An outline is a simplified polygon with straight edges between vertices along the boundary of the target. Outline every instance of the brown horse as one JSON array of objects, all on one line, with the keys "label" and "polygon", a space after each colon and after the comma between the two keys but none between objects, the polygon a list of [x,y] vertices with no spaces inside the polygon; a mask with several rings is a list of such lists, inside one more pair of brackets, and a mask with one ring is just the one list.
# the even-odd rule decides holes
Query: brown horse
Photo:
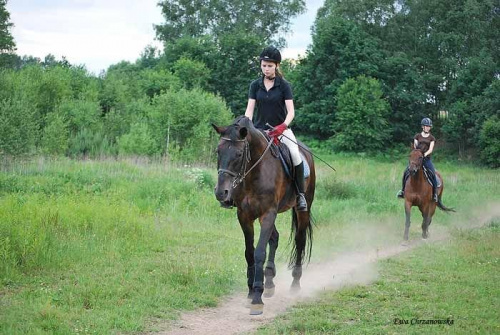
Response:
[{"label": "brown horse", "polygon": [[406,182],[404,195],[405,201],[405,212],[406,218],[404,236],[404,240],[407,241],[409,237],[410,220],[411,212],[411,207],[416,206],[419,208],[423,218],[422,227],[422,238],[426,240],[429,236],[429,229],[436,207],[438,207],[445,212],[454,211],[454,209],[445,207],[441,201],[441,197],[444,189],[444,184],[440,174],[436,170],[436,179],[441,179],[441,184],[437,190],[438,198],[438,202],[433,201],[432,196],[432,187],[427,180],[423,171],[423,163],[424,157],[423,152],[419,149],[413,149],[410,154],[409,165],[408,167],[410,176]]},{"label": "brown horse", "polygon": [[[279,235],[275,222],[277,214],[292,209],[292,233],[290,240],[294,239],[295,243],[292,249],[289,266],[292,270],[292,290],[299,289],[303,262],[306,257],[310,257],[312,245],[312,225],[310,211],[314,196],[315,184],[315,172],[313,158],[307,150],[300,149],[310,168],[310,175],[306,182],[306,199],[308,206],[308,211],[296,211],[296,188],[293,181],[285,172],[280,159],[271,153],[272,140],[255,127],[247,117],[238,117],[232,125],[224,127],[212,125],[221,137],[217,148],[218,162],[218,179],[214,194],[222,207],[229,208],[236,206],[238,219],[245,238],[245,256],[247,263],[247,282],[249,291],[248,296],[251,300],[250,314],[254,315],[263,314],[262,293],[267,297],[274,295],[274,285],[273,279],[276,274],[275,256],[278,245]],[[256,249],[254,247],[254,222],[258,218],[261,228]],[[266,249],[269,243],[269,252],[265,269]]]}]

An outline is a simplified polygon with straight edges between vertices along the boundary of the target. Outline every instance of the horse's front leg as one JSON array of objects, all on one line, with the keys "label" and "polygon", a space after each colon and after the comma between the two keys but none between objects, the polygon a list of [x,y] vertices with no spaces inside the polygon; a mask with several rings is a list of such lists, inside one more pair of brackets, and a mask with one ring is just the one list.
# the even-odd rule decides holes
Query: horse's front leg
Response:
[{"label": "horse's front leg", "polygon": [[275,225],[273,227],[273,231],[270,238],[269,243],[269,253],[266,267],[264,273],[265,277],[264,292],[264,297],[273,297],[275,290],[275,285],[273,280],[276,275],[275,257],[276,251],[278,247],[279,241],[279,233]]},{"label": "horse's front leg", "polygon": [[408,241],[409,237],[409,230],[411,221],[411,204],[409,201],[405,201],[405,215],[406,219],[405,221],[404,240],[405,242]]},{"label": "horse's front leg", "polygon": [[422,224],[422,239],[426,239],[430,237],[429,231],[429,227],[432,221],[432,217],[434,213],[436,205],[432,203],[424,210],[426,211],[422,211],[422,215],[423,219]]},{"label": "horse's front leg", "polygon": [[242,230],[244,235],[245,241],[245,257],[247,264],[247,283],[249,292],[248,293],[248,298],[251,299],[253,298],[253,286],[255,275],[255,270],[254,251],[255,253],[254,244],[254,220],[251,219],[241,211],[238,211],[238,217],[240,224]]},{"label": "horse's front leg", "polygon": [[277,211],[270,211],[260,217],[261,229],[258,243],[254,253],[255,265],[255,276],[253,286],[254,293],[252,301],[250,315],[258,315],[263,313],[263,305],[262,296],[264,288],[263,286],[264,276],[264,264],[266,257],[266,248],[269,241],[274,230],[274,225],[277,214]]}]

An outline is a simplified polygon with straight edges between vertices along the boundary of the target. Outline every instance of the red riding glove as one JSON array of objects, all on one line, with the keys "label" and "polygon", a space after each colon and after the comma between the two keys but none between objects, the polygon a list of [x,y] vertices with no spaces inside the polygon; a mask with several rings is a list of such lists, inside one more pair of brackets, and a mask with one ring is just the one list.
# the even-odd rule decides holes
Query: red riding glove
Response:
[{"label": "red riding glove", "polygon": [[281,123],[283,124],[278,125],[271,130],[268,134],[271,137],[273,137],[273,140],[276,145],[280,144],[279,143],[278,136],[282,135],[283,132],[287,129],[287,125],[285,123]]}]

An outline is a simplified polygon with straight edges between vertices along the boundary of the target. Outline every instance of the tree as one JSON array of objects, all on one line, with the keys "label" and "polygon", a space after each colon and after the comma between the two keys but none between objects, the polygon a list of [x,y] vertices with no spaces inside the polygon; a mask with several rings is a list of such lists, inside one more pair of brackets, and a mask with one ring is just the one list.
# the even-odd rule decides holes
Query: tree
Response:
[{"label": "tree", "polygon": [[303,12],[305,8],[305,0],[272,0],[264,2],[260,1],[232,0],[173,0],[159,2],[165,20],[164,24],[155,26],[158,39],[165,42],[164,62],[160,62],[159,66],[166,66],[170,71],[175,62],[182,58],[190,60],[203,62],[210,71],[211,75],[205,87],[209,88],[211,93],[219,94],[224,98],[235,115],[242,114],[246,104],[249,83],[259,75],[259,68],[255,61],[265,44],[273,44],[278,47],[283,47],[285,43],[283,36],[289,31],[291,18]]},{"label": "tree", "polygon": [[14,61],[13,54],[16,49],[16,45],[13,37],[10,32],[10,28],[14,25],[9,21],[10,19],[10,13],[6,10],[6,6],[7,0],[0,0],[0,69],[11,65]]},{"label": "tree", "polygon": [[166,22],[160,25],[154,25],[159,39],[168,43],[172,42],[182,37],[199,37],[205,35],[213,36],[216,41],[222,36],[229,35],[239,32],[245,32],[249,35],[260,36],[262,40],[269,42],[278,34],[288,32],[290,27],[290,19],[305,11],[305,0],[280,0],[258,1],[234,0],[167,0],[158,2]]},{"label": "tree", "polygon": [[201,88],[205,90],[209,87],[208,83],[210,78],[210,71],[203,62],[196,61],[185,58],[181,58],[174,63],[173,68],[174,73],[178,78],[182,78],[181,82],[186,89],[191,89],[197,87]]},{"label": "tree", "polygon": [[38,135],[38,125],[36,121],[34,109],[24,94],[20,92],[10,98],[0,100],[0,155],[19,155],[32,152],[35,147],[35,142]]},{"label": "tree", "polygon": [[335,101],[338,89],[346,79],[360,75],[375,76],[382,61],[382,55],[379,51],[377,41],[365,33],[354,23],[339,17],[325,17],[317,19],[313,32],[313,43],[305,58],[300,61],[296,68],[295,80],[293,84],[297,107],[300,111],[297,117],[297,122],[300,130],[305,132],[312,133],[321,138],[328,138],[333,134],[332,125],[335,119],[336,111]]},{"label": "tree", "polygon": [[333,138],[334,146],[338,149],[345,151],[358,152],[376,152],[384,149],[390,136],[390,129],[388,125],[387,119],[389,115],[389,103],[384,99],[380,83],[375,79],[364,76],[360,76],[354,79],[349,79],[339,88],[338,93],[336,120],[332,127],[335,131]]}]

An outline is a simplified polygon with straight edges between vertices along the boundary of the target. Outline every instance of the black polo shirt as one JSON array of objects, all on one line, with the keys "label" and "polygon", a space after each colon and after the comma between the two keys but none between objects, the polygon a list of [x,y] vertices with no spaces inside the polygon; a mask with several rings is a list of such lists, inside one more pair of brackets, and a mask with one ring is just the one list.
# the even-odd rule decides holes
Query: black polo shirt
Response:
[{"label": "black polo shirt", "polygon": [[264,76],[252,82],[249,89],[249,99],[255,99],[257,109],[253,119],[255,127],[262,129],[267,129],[266,123],[268,123],[272,126],[276,126],[284,122],[286,118],[287,112],[285,100],[293,100],[292,90],[289,82],[277,75],[275,78],[273,87],[268,92],[266,89],[264,83]]}]

